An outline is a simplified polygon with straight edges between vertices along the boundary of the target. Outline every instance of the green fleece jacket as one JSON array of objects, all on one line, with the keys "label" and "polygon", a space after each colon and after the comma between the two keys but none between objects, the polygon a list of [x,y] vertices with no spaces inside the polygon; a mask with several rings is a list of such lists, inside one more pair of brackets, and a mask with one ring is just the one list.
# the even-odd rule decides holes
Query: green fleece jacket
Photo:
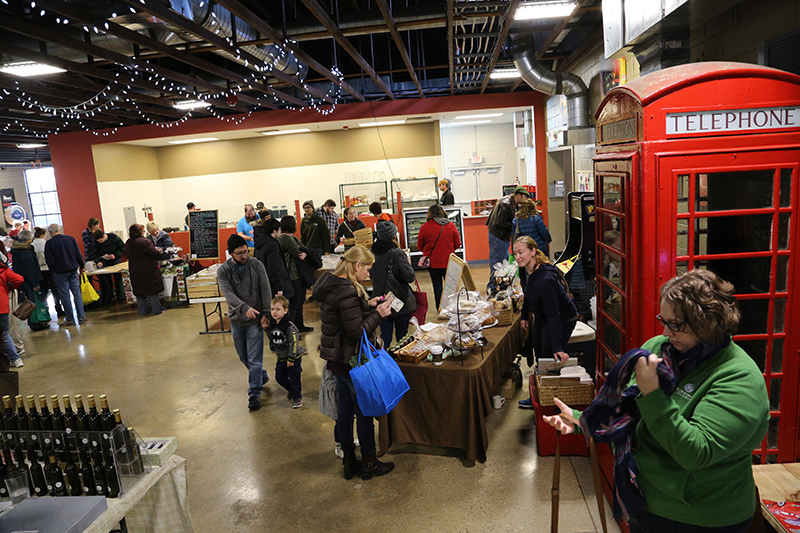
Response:
[{"label": "green fleece jacket", "polygon": [[[770,417],[768,399],[764,379],[756,364],[743,349],[732,342],[729,346],[682,378],[672,396],[668,396],[660,389],[636,399],[640,414],[633,441],[634,456],[639,470],[639,481],[651,513],[674,520],[704,527],[722,527],[742,522],[753,515],[755,510],[755,487],[751,468],[752,462],[751,453],[761,442],[767,430]],[[660,356],[660,346],[669,339],[659,336],[648,341],[643,347]]]}]

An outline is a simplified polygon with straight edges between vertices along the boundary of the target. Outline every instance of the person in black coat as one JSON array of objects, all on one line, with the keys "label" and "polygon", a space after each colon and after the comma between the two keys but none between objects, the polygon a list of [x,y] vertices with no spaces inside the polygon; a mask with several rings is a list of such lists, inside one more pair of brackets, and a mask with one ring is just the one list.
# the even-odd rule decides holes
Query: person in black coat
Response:
[{"label": "person in black coat", "polygon": [[12,259],[12,270],[23,277],[25,281],[20,288],[24,292],[26,297],[31,301],[35,301],[35,292],[38,291],[42,278],[41,271],[39,267],[39,263],[32,245],[33,235],[30,230],[21,230],[17,236],[17,241],[14,242],[10,251]]},{"label": "person in black coat", "polygon": [[442,194],[441,195],[439,203],[441,205],[452,205],[455,203],[453,194],[451,189],[449,180],[445,179],[441,179],[438,183],[438,187]]},{"label": "person in black coat", "polygon": [[254,232],[254,257],[260,261],[265,266],[274,297],[281,295],[290,300],[295,294],[294,288],[285,263],[283,253],[277,238],[281,233],[281,225],[278,220],[270,218],[266,220],[262,220],[253,224]]},{"label": "person in black coat", "polygon": [[149,299],[153,316],[166,312],[159,300],[159,294],[165,289],[158,262],[160,254],[151,241],[146,238],[144,226],[140,224],[132,224],[129,229],[130,239],[125,243],[124,254],[128,258],[130,279],[133,292],[136,297],[138,310],[141,317],[148,314],[147,303]]}]

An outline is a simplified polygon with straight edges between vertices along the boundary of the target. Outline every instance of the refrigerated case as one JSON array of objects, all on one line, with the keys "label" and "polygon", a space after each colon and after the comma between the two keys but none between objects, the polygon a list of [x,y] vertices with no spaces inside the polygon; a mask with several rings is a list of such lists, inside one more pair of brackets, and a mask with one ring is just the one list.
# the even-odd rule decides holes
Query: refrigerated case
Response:
[{"label": "refrigerated case", "polygon": [[341,206],[345,207],[349,206],[354,207],[359,215],[363,213],[368,212],[369,204],[373,202],[380,202],[381,206],[384,211],[388,211],[392,204],[388,200],[388,187],[385,181],[370,182],[339,184],[340,194]]},{"label": "refrigerated case", "polygon": [[394,205],[396,201],[396,192],[400,191],[402,195],[402,208],[420,208],[424,207],[427,209],[430,205],[438,203],[439,199],[439,191],[437,185],[439,177],[427,177],[425,178],[397,179],[391,179],[391,195],[390,202],[396,212],[398,207]]},{"label": "refrigerated case", "polygon": [[[405,241],[411,255],[412,265],[417,265],[419,259],[422,254],[416,247],[416,243],[419,230],[426,221],[428,208],[403,209],[403,223],[405,234]],[[462,259],[464,259],[464,246],[465,240],[464,236],[463,215],[461,208],[457,206],[442,206],[445,210],[449,218],[455,225],[459,233],[462,244],[463,245],[454,252]]]}]

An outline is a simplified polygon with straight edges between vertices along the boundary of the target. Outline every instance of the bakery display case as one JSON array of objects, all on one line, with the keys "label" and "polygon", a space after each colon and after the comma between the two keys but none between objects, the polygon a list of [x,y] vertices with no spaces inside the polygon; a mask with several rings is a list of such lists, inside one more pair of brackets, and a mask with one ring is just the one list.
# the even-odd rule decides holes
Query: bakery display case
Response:
[{"label": "bakery display case", "polygon": [[439,192],[437,184],[440,178],[436,177],[427,177],[425,178],[417,178],[395,179],[391,179],[391,195],[390,200],[394,209],[398,191],[401,192],[402,204],[402,208],[426,208],[433,204],[438,203],[439,199]]},{"label": "bakery display case", "polygon": [[367,182],[343,184],[339,184],[341,206],[345,207],[347,206],[354,207],[359,215],[368,211],[369,205],[373,202],[380,202],[383,210],[388,211],[394,205],[389,201],[388,194],[388,187],[386,181],[375,181],[371,182]]},{"label": "bakery display case", "polygon": [[[420,229],[426,221],[427,212],[427,208],[417,208],[415,209],[403,209],[403,224],[405,235],[405,241],[410,253],[412,266],[417,264],[422,253],[416,246],[417,237]],[[459,233],[462,244],[455,252],[460,258],[464,259],[464,246],[465,240],[464,235],[463,214],[461,208],[457,206],[443,206],[447,214],[450,221],[454,223]]]}]

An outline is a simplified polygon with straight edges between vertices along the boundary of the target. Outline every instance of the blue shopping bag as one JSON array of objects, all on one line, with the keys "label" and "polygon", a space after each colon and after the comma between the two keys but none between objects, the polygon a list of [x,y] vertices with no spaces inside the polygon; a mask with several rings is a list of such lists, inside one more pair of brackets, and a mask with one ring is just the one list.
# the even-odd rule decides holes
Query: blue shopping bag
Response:
[{"label": "blue shopping bag", "polygon": [[350,370],[350,376],[354,386],[358,405],[363,415],[374,417],[388,414],[397,404],[405,393],[409,390],[409,386],[399,367],[392,357],[384,349],[377,349],[370,343],[365,330],[361,343],[359,360],[366,359],[365,363]]}]

